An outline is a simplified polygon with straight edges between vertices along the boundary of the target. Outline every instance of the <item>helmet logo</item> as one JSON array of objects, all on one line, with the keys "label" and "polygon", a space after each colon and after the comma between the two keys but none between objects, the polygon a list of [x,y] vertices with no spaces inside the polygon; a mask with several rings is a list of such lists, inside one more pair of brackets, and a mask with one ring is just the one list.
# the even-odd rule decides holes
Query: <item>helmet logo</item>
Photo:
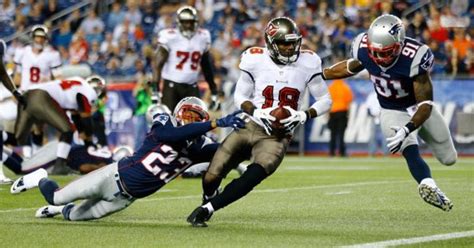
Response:
[{"label": "helmet logo", "polygon": [[401,29],[402,28],[400,24],[398,23],[396,24],[388,31],[390,35],[395,36],[399,34],[399,32]]},{"label": "helmet logo", "polygon": [[275,35],[278,31],[279,27],[275,25],[272,23],[270,23],[267,27],[265,32],[271,37],[275,36]]}]

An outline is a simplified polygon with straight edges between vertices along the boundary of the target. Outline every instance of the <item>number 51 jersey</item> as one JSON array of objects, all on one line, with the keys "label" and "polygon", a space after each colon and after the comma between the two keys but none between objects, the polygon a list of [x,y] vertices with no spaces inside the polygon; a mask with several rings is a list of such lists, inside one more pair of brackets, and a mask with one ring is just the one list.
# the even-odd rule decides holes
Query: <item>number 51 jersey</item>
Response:
[{"label": "number 51 jersey", "polygon": [[413,84],[414,80],[417,76],[425,73],[429,73],[433,64],[434,57],[428,46],[408,37],[405,38],[404,43],[401,49],[401,53],[393,64],[385,68],[378,65],[369,57],[367,45],[367,33],[362,33],[355,38],[352,44],[352,57],[360,61],[370,74],[370,79],[373,83],[381,107],[386,109],[405,110],[416,103]]},{"label": "number 51 jersey", "polygon": [[159,32],[158,41],[168,52],[168,58],[162,70],[162,78],[168,80],[179,83],[191,84],[195,84],[198,80],[200,64],[202,55],[210,48],[211,39],[209,31],[205,29],[198,29],[194,36],[189,39],[184,37],[179,31],[178,29],[166,29]]},{"label": "number 51 jersey", "polygon": [[[303,97],[308,84],[313,78],[321,74],[321,60],[317,54],[309,50],[302,50],[296,62],[286,65],[277,65],[271,58],[267,49],[260,47],[252,47],[245,51],[242,55],[239,67],[241,71],[249,76],[251,82],[241,81],[237,83],[236,91],[239,91],[239,95],[241,94],[249,96],[249,100],[258,108],[266,108],[280,106],[289,106],[297,111],[302,103]],[[236,99],[236,104],[239,105],[243,102]]]}]

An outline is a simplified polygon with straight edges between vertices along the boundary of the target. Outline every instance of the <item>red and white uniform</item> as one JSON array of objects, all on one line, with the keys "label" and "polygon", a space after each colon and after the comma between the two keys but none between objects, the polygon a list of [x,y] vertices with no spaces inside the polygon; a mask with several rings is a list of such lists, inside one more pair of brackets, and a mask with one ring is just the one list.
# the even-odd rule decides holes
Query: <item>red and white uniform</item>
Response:
[{"label": "red and white uniform", "polygon": [[62,64],[59,52],[55,50],[49,46],[45,47],[43,51],[39,53],[34,53],[30,45],[18,50],[17,50],[14,56],[14,62],[17,67],[17,72],[21,73],[21,81],[20,90],[27,90],[30,85],[51,80],[52,70],[62,65]]},{"label": "red and white uniform", "polygon": [[79,77],[73,77],[61,80],[56,80],[44,83],[31,85],[28,90],[36,89],[40,89],[45,91],[59,104],[61,108],[68,110],[78,110],[79,108],[77,100],[77,94],[79,93],[86,97],[91,107],[97,99],[97,95],[94,89],[83,79]]},{"label": "red and white uniform", "polygon": [[[286,65],[280,65],[275,63],[271,58],[267,49],[259,47],[252,47],[245,51],[242,55],[239,67],[242,72],[236,86],[234,97],[235,104],[239,108],[244,101],[251,101],[258,108],[262,109],[280,106],[289,106],[296,110],[300,110],[306,88],[317,101],[312,107],[316,109],[318,115],[322,115],[330,109],[331,103],[331,99],[326,85],[321,76],[321,58],[315,53],[308,50],[302,50],[296,62]],[[260,120],[250,117],[257,123],[263,126]]]},{"label": "red and white uniform", "polygon": [[168,59],[162,70],[162,78],[168,80],[178,83],[194,84],[198,81],[200,64],[203,53],[209,50],[211,42],[211,39],[209,31],[205,29],[199,29],[191,39],[186,38],[180,33],[178,29],[163,29],[158,36],[158,41],[169,53]]}]

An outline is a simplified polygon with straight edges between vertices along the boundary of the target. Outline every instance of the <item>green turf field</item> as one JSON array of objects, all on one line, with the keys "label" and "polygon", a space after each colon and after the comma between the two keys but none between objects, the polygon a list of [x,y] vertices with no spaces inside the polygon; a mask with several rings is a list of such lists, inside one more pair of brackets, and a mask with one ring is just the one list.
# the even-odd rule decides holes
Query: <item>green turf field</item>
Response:
[{"label": "green turf field", "polygon": [[[178,178],[159,192],[145,199],[139,200],[123,211],[100,220],[85,222],[68,222],[59,217],[48,219],[37,219],[33,216],[37,208],[43,206],[45,202],[37,189],[17,195],[10,195],[8,186],[0,186],[0,247],[7,247],[304,247],[331,247],[357,245],[367,245],[372,247],[402,244],[408,247],[474,247],[474,159],[461,158],[454,167],[445,167],[432,159],[428,159],[434,177],[441,188],[454,202],[453,211],[446,213],[423,202],[417,192],[417,185],[410,175],[402,158],[371,159],[365,158],[333,159],[313,157],[303,158],[288,156],[277,172],[265,181],[246,197],[215,213],[207,228],[192,228],[185,220],[188,215],[200,202],[201,187],[200,180]],[[54,177],[63,185],[74,177]],[[237,176],[233,171],[229,178]]]}]

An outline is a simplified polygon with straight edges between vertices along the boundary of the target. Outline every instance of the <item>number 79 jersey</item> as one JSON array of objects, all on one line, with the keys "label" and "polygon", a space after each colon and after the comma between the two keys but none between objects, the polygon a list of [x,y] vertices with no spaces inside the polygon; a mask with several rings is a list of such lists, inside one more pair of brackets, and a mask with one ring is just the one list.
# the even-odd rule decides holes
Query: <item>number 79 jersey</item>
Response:
[{"label": "number 79 jersey", "polygon": [[176,29],[166,29],[159,32],[158,41],[168,52],[168,58],[162,70],[162,78],[168,80],[179,83],[194,84],[198,81],[200,64],[202,56],[210,47],[211,39],[209,31],[205,29],[199,29],[191,39],[186,38]]},{"label": "number 79 jersey", "polygon": [[370,74],[370,79],[373,83],[381,107],[386,109],[405,110],[416,103],[413,84],[417,75],[421,75],[430,71],[433,64],[434,57],[428,46],[408,37],[406,37],[399,56],[393,64],[385,68],[380,66],[373,62],[368,53],[367,42],[367,33],[362,33],[355,38],[352,44],[352,57],[361,62]]},{"label": "number 79 jersey", "polygon": [[[244,95],[258,108],[266,108],[280,106],[289,106],[297,111],[301,106],[304,94],[309,82],[315,77],[321,75],[321,60],[317,54],[308,50],[302,50],[297,61],[287,65],[278,65],[271,59],[267,48],[253,47],[245,51],[242,55],[239,67],[249,80],[239,79],[236,89],[236,95]],[[240,109],[241,100],[236,99],[236,103]]]}]

